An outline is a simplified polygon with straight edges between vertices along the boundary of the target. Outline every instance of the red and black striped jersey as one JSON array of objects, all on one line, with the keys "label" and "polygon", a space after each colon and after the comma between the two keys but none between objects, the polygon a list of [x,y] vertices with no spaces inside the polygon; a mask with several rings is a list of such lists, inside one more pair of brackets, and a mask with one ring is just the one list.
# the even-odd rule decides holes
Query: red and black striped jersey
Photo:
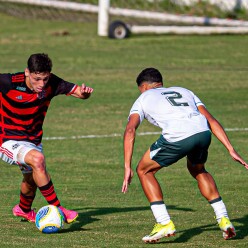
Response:
[{"label": "red and black striped jersey", "polygon": [[38,93],[33,92],[32,90],[28,88],[25,82],[25,75],[23,71],[15,74],[0,74],[0,145],[7,140],[18,140],[31,142],[37,145],[41,143],[43,131],[42,128],[45,117],[52,98],[57,95],[62,94],[70,95],[76,90],[77,86],[76,84],[65,81],[62,79],[51,73],[49,80],[42,92]]}]

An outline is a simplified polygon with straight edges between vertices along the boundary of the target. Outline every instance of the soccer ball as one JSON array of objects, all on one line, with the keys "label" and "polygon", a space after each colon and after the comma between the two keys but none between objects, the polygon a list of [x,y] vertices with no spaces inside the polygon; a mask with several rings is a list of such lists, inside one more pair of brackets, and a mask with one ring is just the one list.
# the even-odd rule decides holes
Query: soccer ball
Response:
[{"label": "soccer ball", "polygon": [[49,234],[58,232],[63,226],[64,224],[64,216],[62,212],[58,207],[52,205],[48,205],[39,209],[39,210],[36,215],[35,223],[37,228],[43,233]]}]

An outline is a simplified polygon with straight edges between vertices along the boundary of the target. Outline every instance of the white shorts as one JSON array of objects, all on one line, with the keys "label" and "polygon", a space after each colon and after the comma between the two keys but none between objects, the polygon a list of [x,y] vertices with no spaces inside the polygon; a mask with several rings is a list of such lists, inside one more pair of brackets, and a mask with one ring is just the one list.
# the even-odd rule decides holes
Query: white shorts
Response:
[{"label": "white shorts", "polygon": [[24,173],[30,173],[32,172],[32,168],[28,165],[25,162],[25,157],[28,152],[33,149],[43,153],[42,144],[40,144],[37,146],[34,144],[29,142],[21,141],[10,140],[3,143],[0,147],[0,158],[4,161],[10,164],[14,164],[19,166],[23,174]]}]

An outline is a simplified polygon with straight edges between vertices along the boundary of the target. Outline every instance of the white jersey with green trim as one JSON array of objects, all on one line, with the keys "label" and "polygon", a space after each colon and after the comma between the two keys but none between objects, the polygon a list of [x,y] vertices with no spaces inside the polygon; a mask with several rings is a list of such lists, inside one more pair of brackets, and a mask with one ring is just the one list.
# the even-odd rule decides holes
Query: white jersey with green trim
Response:
[{"label": "white jersey with green trim", "polygon": [[132,106],[129,116],[136,113],[140,115],[140,124],[145,118],[152,124],[161,128],[162,130],[162,134],[166,140],[170,142],[174,142],[182,140],[193,135],[204,131],[209,130],[207,120],[204,115],[201,114],[196,106],[204,105],[198,97],[191,91],[187,89],[180,87],[173,87],[167,88],[161,87],[148,90],[142,93]]}]

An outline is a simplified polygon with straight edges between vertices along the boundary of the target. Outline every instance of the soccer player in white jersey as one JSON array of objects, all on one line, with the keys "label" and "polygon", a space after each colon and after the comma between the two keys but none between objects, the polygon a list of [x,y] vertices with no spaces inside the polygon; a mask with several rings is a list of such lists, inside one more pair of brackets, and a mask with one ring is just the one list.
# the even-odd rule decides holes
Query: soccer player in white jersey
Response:
[{"label": "soccer player in white jersey", "polygon": [[158,140],[150,146],[139,162],[137,168],[137,172],[144,192],[150,204],[156,223],[150,234],[145,236],[142,240],[147,243],[155,243],[163,237],[175,236],[176,230],[164,203],[162,190],[155,176],[157,171],[174,163],[183,157],[187,157],[187,167],[191,175],[197,180],[199,189],[201,193],[212,206],[216,216],[216,219],[223,234],[224,239],[230,239],[236,235],[234,226],[229,219],[225,205],[219,193],[213,177],[206,170],[204,165],[207,160],[208,152],[208,148],[211,142],[211,132],[215,135],[226,148],[233,159],[243,165],[248,169],[248,165],[234,149],[220,123],[212,116],[198,97],[192,91],[179,87],[173,87],[167,88],[163,87],[163,79],[161,74],[156,68],[145,68],[138,76],[136,81],[141,94],[132,107],[129,116],[124,135],[124,158],[125,168],[124,179],[121,192],[126,193],[129,185],[133,176],[133,171],[131,165],[136,130],[143,120],[146,119],[154,125],[159,126],[162,130],[162,134]]}]

